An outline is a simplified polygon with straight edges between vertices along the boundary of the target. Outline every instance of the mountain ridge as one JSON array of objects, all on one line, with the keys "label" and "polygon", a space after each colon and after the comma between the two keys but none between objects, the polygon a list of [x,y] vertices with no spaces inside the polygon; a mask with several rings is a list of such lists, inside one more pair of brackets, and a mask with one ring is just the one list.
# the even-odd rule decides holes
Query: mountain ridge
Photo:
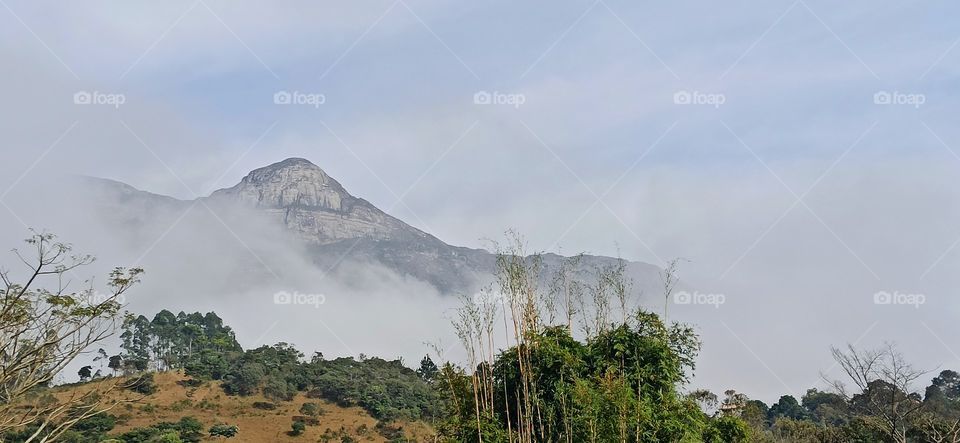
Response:
[{"label": "mountain ridge", "polygon": [[[242,209],[265,215],[302,243],[313,263],[323,269],[334,270],[346,259],[361,263],[377,263],[404,275],[408,275],[427,282],[445,294],[473,292],[492,281],[496,268],[496,255],[488,250],[451,245],[388,214],[366,200],[352,195],[335,179],[309,160],[293,157],[252,170],[234,186],[215,190],[210,195],[191,200],[182,200],[141,190],[119,181],[88,177],[87,182],[96,184],[109,210],[103,211],[114,221],[121,221],[130,226],[165,217],[176,219],[167,212],[176,212],[196,202],[209,203],[210,209]],[[649,288],[660,269],[650,264],[625,260],[630,276]],[[593,273],[595,268],[614,265],[621,259],[595,255],[581,255],[580,274]],[[556,254],[548,253],[541,256],[545,269],[559,269],[566,257]]]}]

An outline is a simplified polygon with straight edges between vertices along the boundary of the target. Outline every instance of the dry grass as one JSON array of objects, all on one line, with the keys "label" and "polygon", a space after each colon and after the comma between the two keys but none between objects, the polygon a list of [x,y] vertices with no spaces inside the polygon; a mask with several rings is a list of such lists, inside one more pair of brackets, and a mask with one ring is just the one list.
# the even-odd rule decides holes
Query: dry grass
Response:
[{"label": "dry grass", "polygon": [[[207,429],[214,424],[221,423],[238,426],[239,434],[231,439],[205,437],[204,441],[218,441],[262,443],[267,442],[320,442],[322,436],[328,429],[335,433],[342,429],[357,441],[382,442],[388,441],[376,432],[377,420],[360,407],[342,407],[324,400],[306,398],[300,393],[291,402],[275,402],[258,395],[243,397],[225,395],[217,382],[207,382],[200,386],[191,388],[178,383],[189,379],[181,373],[172,371],[153,375],[159,391],[147,397],[130,391],[114,391],[115,399],[125,401],[110,412],[122,419],[110,434],[118,433],[164,421],[174,422],[185,416],[191,416],[201,421]],[[295,437],[287,435],[295,416],[302,416],[298,409],[306,402],[314,402],[320,405],[322,412],[317,426],[307,426],[303,434]],[[416,441],[434,442],[434,432],[428,424],[421,422],[400,422],[408,436]],[[276,404],[275,410],[263,410],[252,407],[254,402],[268,402]],[[65,395],[72,390],[83,389],[88,385],[80,385],[61,389],[56,395]],[[337,437],[330,441],[339,442],[341,438]]]}]

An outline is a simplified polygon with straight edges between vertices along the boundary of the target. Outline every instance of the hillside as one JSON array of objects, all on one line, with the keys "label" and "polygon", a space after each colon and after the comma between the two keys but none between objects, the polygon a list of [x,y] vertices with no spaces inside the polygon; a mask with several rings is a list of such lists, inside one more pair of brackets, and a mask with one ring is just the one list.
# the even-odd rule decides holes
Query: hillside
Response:
[{"label": "hillside", "polygon": [[[203,424],[204,436],[201,441],[224,441],[223,437],[211,437],[206,431],[215,424],[237,425],[239,432],[228,441],[239,443],[349,441],[390,442],[377,427],[379,421],[359,406],[346,407],[321,399],[312,399],[299,392],[291,401],[279,401],[256,394],[245,396],[226,395],[220,381],[208,381],[191,388],[189,378],[180,370],[153,374],[156,393],[144,395],[128,390],[112,391],[110,399],[123,402],[108,412],[116,417],[116,424],[107,434],[112,437],[164,422],[176,423],[184,417],[193,417]],[[394,432],[403,434],[408,441],[433,441],[434,430],[423,421],[397,421],[390,424]],[[306,416],[300,410],[306,402],[319,404],[318,424],[307,424],[302,434],[297,436],[288,435],[293,422]],[[95,385],[107,381],[96,381],[88,383],[70,385],[55,389],[54,395],[67,398],[76,391],[89,389]],[[272,405],[276,409],[263,409]]]}]

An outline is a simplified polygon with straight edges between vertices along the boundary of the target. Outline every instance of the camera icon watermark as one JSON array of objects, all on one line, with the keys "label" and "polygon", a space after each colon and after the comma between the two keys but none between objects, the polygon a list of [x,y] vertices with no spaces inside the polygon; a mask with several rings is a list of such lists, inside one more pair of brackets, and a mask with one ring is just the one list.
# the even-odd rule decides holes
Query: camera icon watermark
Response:
[{"label": "camera icon watermark", "polygon": [[713,293],[701,293],[697,291],[692,292],[684,291],[679,291],[673,295],[673,300],[675,304],[682,305],[711,305],[716,308],[725,303],[727,297],[723,294]]},{"label": "camera icon watermark", "polygon": [[889,291],[878,291],[873,296],[873,303],[879,305],[901,305],[912,306],[917,309],[926,302],[926,298],[925,294],[915,293],[903,293],[899,291],[887,292]]},{"label": "camera icon watermark", "polygon": [[873,102],[877,105],[902,105],[913,106],[916,110],[926,102],[926,98],[925,94],[917,93],[904,93],[897,91],[885,91],[881,90],[873,94]]},{"label": "camera icon watermark", "polygon": [[307,294],[294,291],[295,292],[279,291],[274,294],[273,297],[274,304],[279,305],[306,305],[318,308],[327,301],[324,294]]},{"label": "camera icon watermark", "polygon": [[274,93],[273,96],[273,102],[277,105],[297,105],[312,106],[316,109],[327,102],[324,94],[318,93],[308,93],[297,91],[288,91],[282,90]]},{"label": "camera icon watermark", "polygon": [[106,93],[98,91],[86,91],[82,90],[74,93],[73,96],[73,102],[77,105],[106,105],[115,107],[117,109],[122,105],[126,103],[126,98],[124,94],[114,93]]},{"label": "camera icon watermark", "polygon": [[679,90],[673,94],[673,102],[677,105],[702,105],[713,106],[714,108],[718,108],[726,102],[726,98],[725,94],[719,93],[707,93],[695,90],[691,91],[685,90]]},{"label": "camera icon watermark", "polygon": [[509,94],[496,91],[478,91],[473,96],[473,103],[476,105],[505,105],[512,106],[517,109],[525,103],[526,103],[526,98],[524,94]]}]

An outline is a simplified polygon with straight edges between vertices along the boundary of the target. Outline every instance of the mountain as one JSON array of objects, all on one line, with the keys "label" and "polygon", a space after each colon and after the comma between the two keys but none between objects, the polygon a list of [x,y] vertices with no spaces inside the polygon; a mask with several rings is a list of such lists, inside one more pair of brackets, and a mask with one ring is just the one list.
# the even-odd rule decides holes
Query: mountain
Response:
[{"label": "mountain", "polygon": [[365,200],[353,196],[346,191],[342,185],[314,164],[302,158],[290,158],[280,162],[252,171],[233,187],[216,191],[209,197],[214,200],[232,200],[258,208],[272,215],[289,229],[311,244],[324,245],[357,238],[384,241],[439,242],[439,240],[385,213]]},{"label": "mountain", "polygon": [[[496,255],[488,251],[451,245],[386,213],[364,199],[352,195],[336,180],[310,161],[300,158],[288,159],[251,171],[235,186],[214,191],[211,195],[190,202],[139,190],[119,182],[102,179],[88,179],[88,188],[97,192],[99,210],[106,214],[110,222],[126,228],[145,226],[151,221],[181,222],[176,214],[188,212],[191,206],[200,203],[217,211],[248,211],[267,218],[272,226],[282,227],[308,254],[313,263],[325,270],[338,268],[343,262],[381,265],[400,274],[427,282],[444,294],[474,292],[484,283],[491,281],[496,265]],[[653,287],[659,268],[648,264],[629,261],[626,272],[643,288]],[[595,268],[614,265],[618,259],[599,256],[582,256],[577,273],[592,273]],[[545,270],[558,269],[565,258],[554,253],[542,256]],[[166,234],[163,229],[156,228],[149,234],[138,233],[135,237],[148,237]],[[154,223],[164,227],[168,223]]]}]

